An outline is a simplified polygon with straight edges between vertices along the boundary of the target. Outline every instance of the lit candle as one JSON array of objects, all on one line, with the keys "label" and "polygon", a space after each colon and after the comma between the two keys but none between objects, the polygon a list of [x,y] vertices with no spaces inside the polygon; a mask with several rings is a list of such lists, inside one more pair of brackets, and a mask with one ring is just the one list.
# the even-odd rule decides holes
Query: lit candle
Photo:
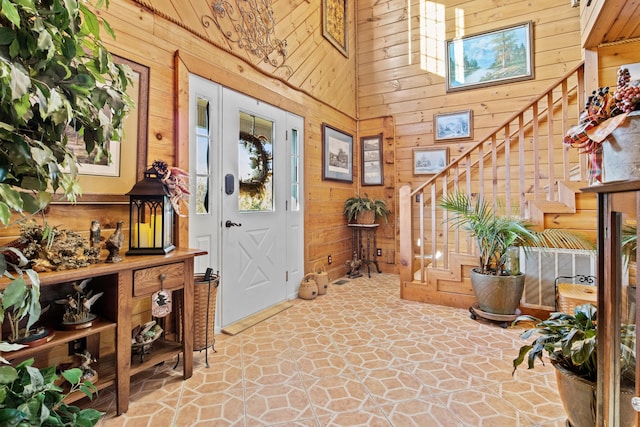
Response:
[{"label": "lit candle", "polygon": [[[162,215],[157,215],[153,214],[155,215],[151,215],[151,224],[149,224],[150,228],[149,239],[149,247],[162,247]],[[153,240],[155,236],[155,241]]]},{"label": "lit candle", "polygon": [[136,223],[133,230],[134,236],[132,240],[135,247],[140,248],[144,248],[149,247],[150,233],[150,228],[148,223],[142,223],[138,224]]}]

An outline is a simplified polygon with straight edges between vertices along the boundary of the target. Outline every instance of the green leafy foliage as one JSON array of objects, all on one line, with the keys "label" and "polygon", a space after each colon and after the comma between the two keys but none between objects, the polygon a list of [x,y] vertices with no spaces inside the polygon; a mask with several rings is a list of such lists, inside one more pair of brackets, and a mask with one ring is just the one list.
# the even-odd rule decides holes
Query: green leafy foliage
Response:
[{"label": "green leafy foliage", "polygon": [[[0,324],[4,319],[5,315],[9,318],[9,322],[11,329],[11,333],[8,340],[15,343],[19,338],[28,336],[33,325],[39,318],[41,313],[40,296],[40,288],[39,277],[35,271],[29,269],[24,272],[29,278],[30,284],[28,287],[21,270],[18,276],[13,279],[0,295],[1,297]],[[20,333],[19,323],[25,318],[28,318],[22,336]],[[5,255],[0,254],[0,259],[6,260]],[[14,265],[14,269],[20,269]]]},{"label": "green leafy foliage", "polygon": [[471,235],[476,241],[479,253],[480,273],[485,274],[506,275],[505,266],[507,259],[507,251],[509,247],[518,246],[522,247],[526,250],[533,247],[544,248],[560,248],[594,250],[594,245],[590,242],[579,236],[565,230],[555,229],[546,229],[542,231],[536,231],[532,229],[532,225],[522,218],[515,216],[499,215],[488,202],[480,198],[473,199],[465,193],[459,192],[443,196],[440,206],[454,215],[449,220],[453,226],[458,227]]},{"label": "green leafy foliage", "polygon": [[390,212],[384,200],[382,199],[370,198],[366,192],[363,198],[358,194],[346,200],[344,207],[344,213],[348,221],[354,220],[360,212],[367,211],[373,211],[376,218],[382,218],[386,222]]},{"label": "green leafy foliage", "polygon": [[[557,364],[586,380],[595,382],[597,378],[597,308],[592,304],[585,304],[575,308],[574,315],[558,312],[552,313],[548,319],[543,321],[535,317],[526,315],[518,317],[513,323],[515,325],[521,322],[536,322],[535,328],[527,329],[520,335],[523,340],[527,340],[536,335],[536,337],[531,343],[521,347],[517,358],[513,360],[513,373],[526,359],[528,369],[534,369],[536,360],[544,365],[543,354],[547,354],[552,362]],[[635,324],[623,324],[620,331],[621,337],[621,376],[634,381],[635,355]]]},{"label": "green leafy foliage", "polygon": [[[11,212],[33,211],[44,208],[52,198],[42,195],[60,189],[66,198],[73,201],[82,192],[77,183],[76,156],[67,146],[69,135],[81,135],[88,153],[95,150],[96,160],[109,156],[108,145],[110,141],[121,139],[123,121],[133,103],[125,91],[130,82],[131,71],[127,66],[115,64],[100,38],[100,19],[80,0],[2,0],[0,15],[0,220],[8,225]],[[61,172],[61,167],[67,167],[70,172],[66,175]],[[102,21],[103,26],[113,35],[111,28]]]},{"label": "green leafy foliage", "polygon": [[[125,90],[131,82],[131,71],[126,65],[116,65],[100,38],[101,27],[113,37],[113,29],[94,13],[84,0],[1,0],[0,7],[0,222],[8,226],[14,214],[35,213],[48,205],[59,190],[71,202],[82,192],[77,180],[77,158],[68,145],[70,136],[83,140],[86,150],[98,161],[109,157],[109,142],[122,140],[123,121],[133,103]],[[30,425],[85,426],[95,425],[101,414],[92,410],[80,410],[63,402],[61,390],[52,382],[57,376],[52,369],[39,370],[31,366],[32,361],[15,367],[0,366],[0,426]],[[0,274],[9,278],[11,282],[0,296],[0,321],[6,316],[11,319],[13,339],[18,335],[18,323],[27,318],[26,334],[41,314],[38,274],[28,268],[24,255],[13,248],[0,248]],[[91,384],[71,381],[73,391],[78,390],[90,396],[94,390]],[[0,342],[0,351],[14,351],[21,345]],[[108,1],[98,0],[94,7],[108,6]],[[76,374],[72,372],[65,375],[74,380]]]},{"label": "green leafy foliage", "polygon": [[96,390],[94,385],[87,381],[81,382],[82,371],[76,367],[62,372],[62,377],[71,385],[69,390],[66,394],[55,382],[59,378],[54,367],[40,369],[33,367],[33,358],[14,367],[10,366],[0,366],[0,426],[94,426],[102,416],[102,412],[92,409],[83,409],[64,403],[64,399],[70,394],[76,392],[81,392],[91,399]]}]

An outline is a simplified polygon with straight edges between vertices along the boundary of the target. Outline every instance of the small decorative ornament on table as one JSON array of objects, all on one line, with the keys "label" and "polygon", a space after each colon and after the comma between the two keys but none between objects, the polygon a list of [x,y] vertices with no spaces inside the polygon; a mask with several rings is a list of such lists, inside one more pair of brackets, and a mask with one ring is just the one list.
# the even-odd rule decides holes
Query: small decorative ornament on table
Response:
[{"label": "small decorative ornament on table", "polygon": [[65,312],[62,319],[62,328],[68,330],[74,330],[87,328],[92,326],[93,322],[98,316],[90,312],[91,308],[95,303],[103,294],[103,291],[94,295],[92,290],[87,290],[86,288],[91,279],[86,279],[79,283],[71,283],[71,291],[65,298],[56,300],[55,302],[65,306]]},{"label": "small decorative ornament on table", "polygon": [[95,220],[91,220],[90,233],[90,247],[95,248],[99,248],[100,244],[101,236],[101,229],[99,221]]},{"label": "small decorative ornament on table", "polygon": [[589,154],[590,183],[632,179],[640,179],[640,147],[637,143],[640,131],[640,80],[632,80],[628,69],[621,67],[618,71],[617,89],[613,92],[607,87],[602,87],[592,92],[585,105],[585,109],[580,115],[580,121],[578,125],[570,128],[564,139],[564,143],[579,149],[581,154]]},{"label": "small decorative ornament on table", "polygon": [[132,355],[139,355],[142,363],[145,354],[151,354],[153,343],[162,336],[163,330],[154,319],[144,324],[135,327],[132,332]]},{"label": "small decorative ornament on table", "polygon": [[123,221],[118,221],[114,233],[109,237],[105,243],[105,247],[109,252],[109,254],[105,261],[107,263],[117,263],[123,261],[120,252],[124,240],[122,229],[123,225]]},{"label": "small decorative ornament on table", "polygon": [[166,254],[174,249],[174,213],[182,216],[181,207],[189,195],[187,180],[188,173],[176,167],[169,167],[166,162],[157,159],[151,167],[145,171],[143,180],[139,181],[127,194],[130,198],[130,221],[129,250],[126,255],[162,255]]}]

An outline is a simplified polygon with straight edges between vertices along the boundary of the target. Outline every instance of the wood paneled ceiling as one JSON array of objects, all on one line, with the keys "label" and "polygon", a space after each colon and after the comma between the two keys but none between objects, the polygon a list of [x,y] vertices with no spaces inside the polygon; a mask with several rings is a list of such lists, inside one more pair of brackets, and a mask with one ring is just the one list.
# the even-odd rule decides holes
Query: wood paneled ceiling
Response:
[{"label": "wood paneled ceiling", "polygon": [[595,0],[591,1],[581,0],[586,3],[581,12],[583,29],[583,47],[588,48],[593,48],[608,44],[640,39],[640,2],[635,0]]}]

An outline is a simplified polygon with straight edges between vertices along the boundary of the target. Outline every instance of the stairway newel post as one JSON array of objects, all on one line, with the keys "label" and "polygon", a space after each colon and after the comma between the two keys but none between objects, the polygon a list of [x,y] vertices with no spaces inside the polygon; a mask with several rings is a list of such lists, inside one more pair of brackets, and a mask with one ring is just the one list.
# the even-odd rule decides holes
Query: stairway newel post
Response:
[{"label": "stairway newel post", "polygon": [[401,299],[404,287],[402,283],[412,281],[413,271],[412,273],[413,264],[412,231],[412,200],[410,187],[405,185],[400,188],[399,193],[399,225],[400,263],[399,270],[401,282]]}]

